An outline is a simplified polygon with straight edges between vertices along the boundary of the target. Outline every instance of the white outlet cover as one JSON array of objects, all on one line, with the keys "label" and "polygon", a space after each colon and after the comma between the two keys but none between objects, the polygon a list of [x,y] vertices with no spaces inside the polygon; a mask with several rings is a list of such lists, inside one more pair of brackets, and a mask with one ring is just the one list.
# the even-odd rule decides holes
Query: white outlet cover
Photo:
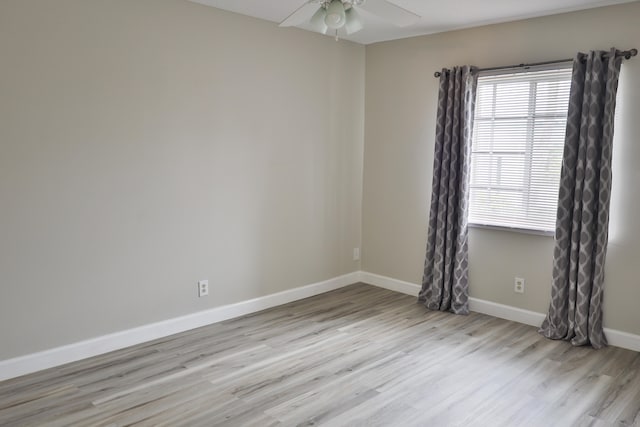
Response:
[{"label": "white outlet cover", "polygon": [[354,248],[353,251],[353,260],[356,261],[360,260],[360,249],[358,248]]},{"label": "white outlet cover", "polygon": [[208,280],[202,280],[198,281],[198,296],[201,297],[208,295],[209,291],[209,284]]}]

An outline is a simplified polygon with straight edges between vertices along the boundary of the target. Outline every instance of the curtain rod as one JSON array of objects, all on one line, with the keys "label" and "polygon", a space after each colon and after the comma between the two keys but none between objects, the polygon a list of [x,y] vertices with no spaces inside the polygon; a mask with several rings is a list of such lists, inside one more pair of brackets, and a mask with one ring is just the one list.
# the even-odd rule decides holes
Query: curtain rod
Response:
[{"label": "curtain rod", "polygon": [[[573,58],[566,59],[556,60],[533,63],[504,66],[484,68],[479,68],[475,71],[486,71],[507,69],[514,68],[529,68],[527,67],[546,65],[552,64],[569,62],[573,61]],[[620,51],[616,52],[616,56],[622,56],[627,60],[637,55],[638,54],[638,50],[634,48],[626,51]],[[434,77],[440,77],[442,73],[439,71],[434,72]]]}]

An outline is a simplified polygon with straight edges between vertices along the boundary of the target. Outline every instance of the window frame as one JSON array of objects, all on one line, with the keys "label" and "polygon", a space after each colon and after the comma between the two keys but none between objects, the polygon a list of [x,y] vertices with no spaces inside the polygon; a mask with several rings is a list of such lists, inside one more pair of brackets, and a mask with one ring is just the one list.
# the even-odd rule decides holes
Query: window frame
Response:
[{"label": "window frame", "polygon": [[[528,213],[531,200],[531,172],[532,168],[535,122],[538,118],[551,119],[565,118],[565,130],[567,114],[562,116],[549,113],[540,115],[535,113],[536,101],[536,81],[532,80],[529,82],[529,99],[526,116],[519,116],[509,117],[508,120],[527,119],[525,150],[521,152],[524,156],[524,162],[526,166],[523,170],[523,187],[527,194],[526,199],[526,209]],[[493,70],[489,69],[478,71],[478,78],[489,76],[494,77],[506,74],[510,75],[531,72],[541,72],[551,70],[572,70],[572,61],[568,61],[544,65],[508,68]],[[528,228],[524,226],[512,226],[505,224],[486,224],[479,222],[472,222],[470,214],[471,208],[471,200],[469,206],[469,213],[467,219],[468,227],[474,228],[512,232],[527,234],[553,237],[555,233],[555,227],[551,230],[532,228]],[[494,92],[491,118],[478,118],[474,111],[474,132],[478,120],[495,121],[496,101],[496,95],[497,85],[494,85]],[[489,155],[497,152],[492,150],[474,151],[473,144],[475,137],[475,132],[472,138],[472,145],[470,153],[470,167],[475,153],[482,153]],[[471,193],[472,186],[470,169],[469,193]],[[510,151],[505,154],[514,154],[518,151]],[[493,186],[489,188],[498,188],[501,186]],[[476,91],[477,98],[480,91]],[[557,201],[554,214],[557,210]]]}]

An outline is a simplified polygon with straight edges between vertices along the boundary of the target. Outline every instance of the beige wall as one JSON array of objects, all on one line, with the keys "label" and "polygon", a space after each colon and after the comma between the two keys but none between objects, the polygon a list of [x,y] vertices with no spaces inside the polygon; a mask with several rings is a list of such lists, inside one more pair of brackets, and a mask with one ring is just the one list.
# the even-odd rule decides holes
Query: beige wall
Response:
[{"label": "beige wall", "polygon": [[[366,94],[363,223],[363,270],[420,284],[425,251],[428,207],[430,199],[434,126],[438,82],[432,73],[444,67],[467,64],[487,67],[572,57],[579,50],[618,48],[640,48],[640,2],[630,4],[383,43],[366,46]],[[624,62],[619,89],[614,158],[614,176],[609,250],[606,269],[605,326],[640,335],[640,311],[637,306],[640,299],[640,223],[637,219],[640,201],[640,58]],[[470,234],[470,296],[540,312],[546,312],[549,298],[553,238],[482,229],[471,229]],[[522,295],[513,293],[513,280],[516,275],[526,278],[526,293]]]},{"label": "beige wall", "polygon": [[[350,253],[360,242],[362,217],[363,270],[417,283],[421,280],[430,189],[437,80],[431,74],[440,67],[466,63],[487,66],[570,57],[578,50],[640,47],[640,3],[378,44],[366,48],[366,130],[365,125],[365,47],[212,9],[182,0],[3,0],[0,4],[0,259],[0,360],[315,282],[361,269]],[[640,147],[635,136],[640,134],[640,58],[624,63],[619,96],[610,246],[607,269],[605,325],[640,334],[640,312],[634,307],[640,299],[640,223],[634,220],[640,208]],[[471,296],[538,311],[547,309],[552,238],[473,228],[470,238]],[[212,290],[208,298],[196,298],[196,280],[209,278]],[[527,293],[518,296],[511,291],[515,274],[527,278]]]},{"label": "beige wall", "polygon": [[[360,246],[362,165],[364,129],[364,47],[299,30],[278,28],[275,24],[221,11],[182,0],[2,0],[0,8],[0,360],[205,309],[321,281],[360,269],[359,263],[352,261],[352,248]],[[207,278],[211,284],[210,296],[198,299],[196,281]]]}]

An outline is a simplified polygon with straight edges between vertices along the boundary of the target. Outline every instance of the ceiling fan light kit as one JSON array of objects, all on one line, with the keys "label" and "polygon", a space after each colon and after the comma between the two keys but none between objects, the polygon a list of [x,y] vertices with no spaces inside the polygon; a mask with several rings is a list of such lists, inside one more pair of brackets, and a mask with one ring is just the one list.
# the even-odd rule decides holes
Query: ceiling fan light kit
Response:
[{"label": "ceiling fan light kit", "polygon": [[[339,29],[348,35],[356,33],[364,28],[364,22],[356,10],[356,7],[360,7],[370,13],[386,20],[395,25],[402,27],[411,25],[419,20],[419,16],[385,0],[308,0],[280,23],[280,27],[296,26],[308,23],[307,28],[326,35],[330,29],[338,41]],[[319,3],[319,7],[309,19],[309,16]]]}]

